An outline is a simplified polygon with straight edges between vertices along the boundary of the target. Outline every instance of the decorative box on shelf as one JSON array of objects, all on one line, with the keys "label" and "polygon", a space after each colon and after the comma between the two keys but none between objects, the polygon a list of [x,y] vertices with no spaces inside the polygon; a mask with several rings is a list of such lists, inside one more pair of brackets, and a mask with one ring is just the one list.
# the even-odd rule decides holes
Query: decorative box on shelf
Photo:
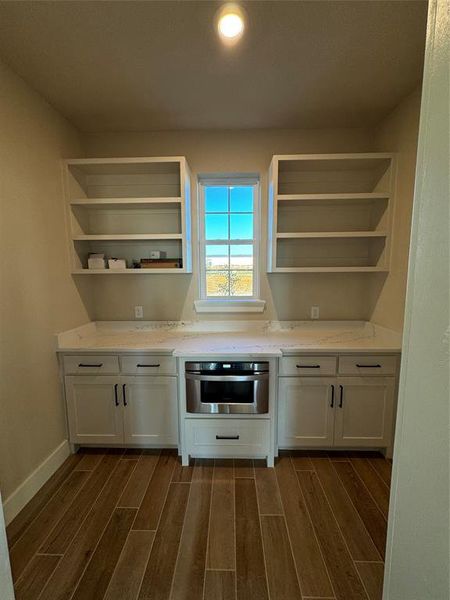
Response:
[{"label": "decorative box on shelf", "polygon": [[165,258],[155,259],[151,258],[149,259],[141,259],[140,263],[141,269],[159,269],[178,268],[182,268],[182,259],[174,258]]}]

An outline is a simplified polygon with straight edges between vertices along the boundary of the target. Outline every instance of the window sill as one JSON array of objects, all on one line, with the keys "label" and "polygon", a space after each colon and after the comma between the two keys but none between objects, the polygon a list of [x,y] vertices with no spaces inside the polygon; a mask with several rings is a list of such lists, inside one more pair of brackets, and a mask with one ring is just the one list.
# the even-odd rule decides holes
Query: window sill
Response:
[{"label": "window sill", "polygon": [[207,300],[197,300],[194,302],[196,313],[203,313],[263,313],[265,306],[265,301],[256,299],[230,300],[216,299],[209,299]]}]

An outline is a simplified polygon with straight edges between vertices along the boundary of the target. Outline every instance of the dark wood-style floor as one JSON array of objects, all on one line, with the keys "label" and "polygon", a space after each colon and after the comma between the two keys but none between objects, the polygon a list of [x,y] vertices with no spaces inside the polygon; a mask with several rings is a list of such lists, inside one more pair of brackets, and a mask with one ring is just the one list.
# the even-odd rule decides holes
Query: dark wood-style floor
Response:
[{"label": "dark wood-style floor", "polygon": [[275,469],[267,469],[262,461],[225,461],[197,460],[194,466],[182,468],[174,451],[84,451],[69,458],[7,528],[17,600],[137,600],[300,600],[325,598],[339,600],[377,600],[381,598],[391,466],[381,455],[314,452],[285,453],[278,459]]}]

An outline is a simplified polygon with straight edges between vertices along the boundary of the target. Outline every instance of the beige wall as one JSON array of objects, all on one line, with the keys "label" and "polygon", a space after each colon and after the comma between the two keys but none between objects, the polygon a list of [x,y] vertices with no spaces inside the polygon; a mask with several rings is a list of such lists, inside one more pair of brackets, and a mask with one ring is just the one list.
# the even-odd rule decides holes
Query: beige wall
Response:
[{"label": "beige wall", "polygon": [[64,417],[54,345],[54,333],[87,322],[89,318],[79,292],[68,274],[67,253],[64,225],[60,160],[61,156],[73,156],[80,153],[79,137],[73,128],[46,103],[6,67],[0,64],[0,274],[1,308],[0,312],[1,340],[0,363],[0,485],[4,501],[17,487],[66,437]]},{"label": "beige wall", "polygon": [[[322,319],[364,319],[368,318],[367,275],[355,274],[334,275],[326,274],[266,274],[267,202],[267,172],[272,155],[279,153],[304,153],[370,151],[373,139],[367,130],[348,130],[268,130],[213,132],[166,132],[89,134],[84,137],[86,155],[94,157],[125,156],[185,155],[193,172],[193,207],[194,241],[196,237],[196,208],[195,181],[199,173],[259,173],[261,177],[262,205],[261,284],[261,296],[267,303],[264,315],[256,314],[253,318],[282,319],[309,319],[311,305],[318,303]],[[92,278],[95,298],[94,315],[96,319],[119,320],[133,318],[133,305],[143,305],[145,319],[194,319],[198,317],[193,308],[193,302],[198,296],[197,255],[194,243],[194,275],[154,275],[143,277]],[[224,318],[217,315],[199,318]],[[241,314],[230,318],[242,318]]]},{"label": "beige wall", "polygon": [[396,152],[398,161],[397,189],[393,228],[391,262],[391,268],[388,275],[374,275],[370,285],[371,320],[378,324],[402,332],[403,324],[411,223],[417,148],[418,129],[421,95],[420,90],[416,90],[413,94],[407,97],[376,129],[374,133],[374,150]]}]

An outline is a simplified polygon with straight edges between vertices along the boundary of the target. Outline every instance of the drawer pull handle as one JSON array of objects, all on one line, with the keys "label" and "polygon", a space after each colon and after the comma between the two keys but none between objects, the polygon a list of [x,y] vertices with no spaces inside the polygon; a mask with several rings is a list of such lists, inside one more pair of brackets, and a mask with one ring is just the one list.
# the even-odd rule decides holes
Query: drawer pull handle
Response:
[{"label": "drawer pull handle", "polygon": [[123,402],[124,406],[127,406],[128,402],[127,404],[126,391],[126,384],[123,384]]},{"label": "drawer pull handle", "polygon": [[299,368],[317,369],[318,369],[322,366],[320,365],[298,365],[297,363],[296,367]]},{"label": "drawer pull handle", "polygon": [[91,368],[96,367],[94,368],[99,368],[103,366],[103,363],[94,364],[90,364],[80,363],[78,365],[79,368]]},{"label": "drawer pull handle", "polygon": [[331,400],[330,407],[333,408],[334,406],[335,388],[335,386],[333,385],[331,385]]},{"label": "drawer pull handle", "polygon": [[114,386],[115,401],[115,405],[116,407],[119,406],[118,393],[118,386],[117,382]]},{"label": "drawer pull handle", "polygon": [[140,368],[140,367],[144,368],[156,368],[160,367],[160,364],[137,364],[137,367]]},{"label": "drawer pull handle", "polygon": [[342,408],[343,404],[343,397],[344,389],[342,385],[340,385],[340,395],[339,408]]},{"label": "drawer pull handle", "polygon": [[356,366],[359,368],[381,368],[381,365],[379,364],[358,364],[357,362]]},{"label": "drawer pull handle", "polygon": [[216,440],[239,440],[240,436],[239,435],[233,436],[224,436],[216,435]]}]

